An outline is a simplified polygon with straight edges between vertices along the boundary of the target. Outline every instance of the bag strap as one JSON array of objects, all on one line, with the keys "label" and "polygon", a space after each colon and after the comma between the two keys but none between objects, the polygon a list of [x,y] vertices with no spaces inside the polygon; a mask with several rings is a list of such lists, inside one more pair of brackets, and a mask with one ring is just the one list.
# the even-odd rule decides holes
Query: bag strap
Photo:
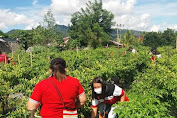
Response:
[{"label": "bag strap", "polygon": [[55,83],[49,78],[48,80],[49,80],[56,90],[60,100],[61,100],[63,107],[64,109],[65,107],[63,100],[63,99],[59,90]]},{"label": "bag strap", "polygon": [[74,110],[76,109],[65,107],[61,93],[58,88],[56,84],[54,83],[52,79],[48,78],[48,79],[54,87],[56,90],[60,100],[61,100],[62,104],[64,109],[73,110]]}]

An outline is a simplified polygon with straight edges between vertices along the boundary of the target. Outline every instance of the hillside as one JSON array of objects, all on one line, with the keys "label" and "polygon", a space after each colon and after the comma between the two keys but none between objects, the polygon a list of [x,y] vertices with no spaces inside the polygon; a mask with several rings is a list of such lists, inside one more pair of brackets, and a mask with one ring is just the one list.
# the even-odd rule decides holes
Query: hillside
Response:
[{"label": "hillside", "polygon": [[[69,27],[64,25],[58,25],[57,23],[56,28],[56,32],[59,33],[64,37],[65,37],[69,35]],[[117,29],[112,29],[112,31],[111,35],[112,39],[115,39],[117,36]],[[143,32],[141,31],[131,30],[133,35],[135,35],[135,37],[138,37],[140,34],[141,33]],[[120,34],[123,35],[125,34],[127,30],[125,29],[119,29]],[[10,34],[17,30],[20,30],[18,29],[14,29],[10,31],[5,34]]]}]

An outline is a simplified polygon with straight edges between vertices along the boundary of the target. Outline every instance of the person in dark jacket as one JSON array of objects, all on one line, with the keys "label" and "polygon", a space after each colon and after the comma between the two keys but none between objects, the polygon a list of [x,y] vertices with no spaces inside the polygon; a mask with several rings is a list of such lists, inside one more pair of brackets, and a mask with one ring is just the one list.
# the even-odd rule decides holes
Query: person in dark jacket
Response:
[{"label": "person in dark jacket", "polygon": [[115,118],[116,116],[116,114],[112,111],[116,108],[114,107],[110,107],[114,104],[118,102],[130,101],[126,95],[124,90],[115,84],[106,84],[101,77],[96,77],[93,79],[92,86],[92,109],[91,118],[96,118],[98,109],[99,108],[100,113],[99,115],[103,117],[106,116],[107,113],[108,117],[109,118]]}]

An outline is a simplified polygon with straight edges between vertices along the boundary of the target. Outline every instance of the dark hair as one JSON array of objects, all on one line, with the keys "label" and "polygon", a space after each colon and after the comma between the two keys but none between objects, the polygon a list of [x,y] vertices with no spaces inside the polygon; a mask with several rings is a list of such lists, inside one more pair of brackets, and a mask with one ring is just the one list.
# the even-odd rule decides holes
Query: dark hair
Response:
[{"label": "dark hair", "polygon": [[123,88],[123,86],[120,82],[119,78],[115,76],[111,77],[111,84],[115,84],[122,88]]},{"label": "dark hair", "polygon": [[151,52],[156,51],[157,51],[157,47],[152,47],[151,50]]},{"label": "dark hair", "polygon": [[101,77],[95,77],[92,82],[92,86],[91,84],[92,90],[92,99],[97,98],[97,95],[94,91],[93,83],[100,83],[102,85],[102,89],[101,98],[104,98],[105,97],[106,87],[105,83]]},{"label": "dark hair", "polygon": [[1,54],[2,54],[1,50],[0,53]]},{"label": "dark hair", "polygon": [[130,46],[127,50],[128,51],[130,51],[134,48]]},{"label": "dark hair", "polygon": [[52,60],[50,64],[50,68],[52,71],[52,76],[55,76],[56,79],[60,81],[66,78],[66,73],[65,69],[66,67],[66,63],[64,59],[60,58],[56,58]]},{"label": "dark hair", "polygon": [[111,76],[111,80],[112,84],[119,84],[119,80],[118,77],[113,76],[112,78]]},{"label": "dark hair", "polygon": [[153,47],[151,50],[152,54],[157,55],[161,54],[157,51],[157,47]]}]

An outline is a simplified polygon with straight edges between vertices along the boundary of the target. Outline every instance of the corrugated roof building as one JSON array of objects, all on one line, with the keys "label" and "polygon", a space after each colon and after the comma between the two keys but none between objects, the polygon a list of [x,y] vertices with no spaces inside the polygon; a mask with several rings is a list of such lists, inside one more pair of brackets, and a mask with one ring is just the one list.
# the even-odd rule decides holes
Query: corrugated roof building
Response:
[{"label": "corrugated roof building", "polygon": [[13,49],[14,52],[19,46],[19,44],[17,40],[8,38],[1,38],[0,36],[0,48],[1,52],[11,53]]}]

